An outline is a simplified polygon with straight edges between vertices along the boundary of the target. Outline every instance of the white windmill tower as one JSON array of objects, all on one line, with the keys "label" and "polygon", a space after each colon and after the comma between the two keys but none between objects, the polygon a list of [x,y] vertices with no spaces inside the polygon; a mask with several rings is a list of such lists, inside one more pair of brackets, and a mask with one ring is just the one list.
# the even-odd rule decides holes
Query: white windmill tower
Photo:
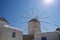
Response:
[{"label": "white windmill tower", "polygon": [[40,32],[41,32],[40,26],[40,22],[36,19],[38,18],[35,18],[31,19],[28,23],[28,34],[34,34]]}]

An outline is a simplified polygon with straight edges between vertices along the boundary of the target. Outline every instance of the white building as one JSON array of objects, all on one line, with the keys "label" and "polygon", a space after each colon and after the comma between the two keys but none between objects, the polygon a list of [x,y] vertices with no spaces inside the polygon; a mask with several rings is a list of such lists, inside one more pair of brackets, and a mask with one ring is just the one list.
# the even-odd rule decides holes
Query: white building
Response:
[{"label": "white building", "polygon": [[60,40],[60,28],[59,28],[54,32],[47,32],[43,33],[41,32],[40,23],[36,18],[34,18],[28,22],[28,35],[34,35],[34,38],[30,39],[33,40]]},{"label": "white building", "polygon": [[55,32],[43,32],[42,34],[40,26],[40,22],[36,19],[35,18],[30,20],[28,23],[28,34],[27,35],[23,35],[22,31],[16,28],[10,26],[8,22],[5,18],[0,18],[0,40],[60,40],[60,28],[57,28]]},{"label": "white building", "polygon": [[35,39],[36,40],[59,40],[59,38],[58,34],[59,36],[58,32],[47,32],[43,33],[37,33],[34,35]]},{"label": "white building", "polygon": [[15,28],[11,27],[5,18],[0,18],[0,40],[23,40],[23,38],[22,31],[17,29],[18,28]]}]

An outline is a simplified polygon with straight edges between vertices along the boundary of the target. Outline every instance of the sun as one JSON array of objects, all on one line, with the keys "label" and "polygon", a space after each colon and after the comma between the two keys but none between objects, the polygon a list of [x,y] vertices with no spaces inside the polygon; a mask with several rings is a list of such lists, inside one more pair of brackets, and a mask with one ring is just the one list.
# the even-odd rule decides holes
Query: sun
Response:
[{"label": "sun", "polygon": [[51,0],[45,0],[46,3],[51,3],[53,1]]},{"label": "sun", "polygon": [[54,2],[54,0],[44,0],[45,4],[53,4]]},{"label": "sun", "polygon": [[56,4],[56,0],[41,0],[41,4],[44,8],[48,8],[54,6]]}]

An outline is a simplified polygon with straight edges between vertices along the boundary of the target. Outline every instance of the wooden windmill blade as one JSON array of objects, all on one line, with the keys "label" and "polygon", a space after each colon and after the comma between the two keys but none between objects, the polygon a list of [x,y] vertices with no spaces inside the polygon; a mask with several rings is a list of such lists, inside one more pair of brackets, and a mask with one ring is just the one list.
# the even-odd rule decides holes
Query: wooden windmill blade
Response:
[{"label": "wooden windmill blade", "polygon": [[46,12],[44,11],[38,16],[40,17]]},{"label": "wooden windmill blade", "polygon": [[21,26],[22,25],[28,22],[29,21],[24,21],[26,22],[20,22]]},{"label": "wooden windmill blade", "polygon": [[17,23],[19,23],[17,19],[13,16],[11,16],[14,24],[15,24],[14,27],[16,25],[20,28],[19,24]]},{"label": "wooden windmill blade", "polygon": [[30,18],[31,16],[29,13],[25,12]]},{"label": "wooden windmill blade", "polygon": [[39,11],[40,10],[37,10],[35,18],[39,19],[38,15]]},{"label": "wooden windmill blade", "polygon": [[[18,23],[23,27],[18,27],[20,28],[21,28],[21,29],[26,31],[26,27],[25,29],[23,25],[28,22],[26,21],[24,22],[23,22]],[[16,23],[17,22],[15,18],[13,16],[12,19],[13,17],[13,22]],[[24,18],[29,19],[29,18],[21,16],[19,17]]]},{"label": "wooden windmill blade", "polygon": [[60,26],[56,24],[54,24],[55,26],[60,28]]},{"label": "wooden windmill blade", "polygon": [[23,16],[19,16],[23,18],[30,19],[30,18]]},{"label": "wooden windmill blade", "polygon": [[50,17],[43,17],[39,19],[45,19]]},{"label": "wooden windmill blade", "polygon": [[32,17],[34,17],[34,12],[33,8],[31,8],[32,12]]},{"label": "wooden windmill blade", "polygon": [[15,16],[12,16],[13,22],[16,23],[17,23],[17,20],[13,17]]},{"label": "wooden windmill blade", "polygon": [[40,22],[48,24],[52,24],[51,23],[44,21],[40,21]]},{"label": "wooden windmill blade", "polygon": [[54,24],[55,26],[59,26],[60,25]]},{"label": "wooden windmill blade", "polygon": [[[20,16],[21,18],[30,19],[30,18],[24,16]],[[24,21],[26,22],[20,22],[20,24],[24,24],[28,22],[29,21]]]},{"label": "wooden windmill blade", "polygon": [[30,17],[31,18],[32,17],[28,12],[24,11],[26,15]]},{"label": "wooden windmill blade", "polygon": [[48,31],[48,29],[42,25],[43,28],[47,31]]}]

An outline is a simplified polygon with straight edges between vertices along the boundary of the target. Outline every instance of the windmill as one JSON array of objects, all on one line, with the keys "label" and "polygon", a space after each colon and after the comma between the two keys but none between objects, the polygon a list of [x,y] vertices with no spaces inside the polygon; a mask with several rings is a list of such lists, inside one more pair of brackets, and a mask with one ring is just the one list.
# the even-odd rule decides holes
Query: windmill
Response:
[{"label": "windmill", "polygon": [[[26,21],[21,24],[28,22],[28,26],[31,24],[29,22],[36,20],[35,21],[37,20],[38,21],[40,22],[39,27],[40,28],[40,26],[42,26],[44,29],[48,31],[48,29],[47,28],[41,25],[41,22],[43,22],[43,23],[52,24],[45,21],[42,21],[38,19],[45,19],[50,17],[42,17],[42,18],[40,18],[45,13],[45,11],[43,12],[38,16],[38,10],[37,10],[36,14],[35,14],[33,9],[31,9],[32,15],[29,14],[28,12],[25,11],[25,14],[28,15],[30,18],[24,16],[20,16],[21,18],[25,18],[28,19],[28,21]],[[33,33],[34,31],[32,31],[33,30],[33,27],[30,28],[30,27],[27,27],[24,30],[28,29],[28,33],[30,34],[31,33],[31,34],[35,34]],[[34,16],[34,14],[36,15]],[[34,26],[33,24],[32,26]],[[42,31],[39,29],[40,31]],[[33,23],[34,24],[34,23]],[[36,29],[37,30],[37,29]]]}]

